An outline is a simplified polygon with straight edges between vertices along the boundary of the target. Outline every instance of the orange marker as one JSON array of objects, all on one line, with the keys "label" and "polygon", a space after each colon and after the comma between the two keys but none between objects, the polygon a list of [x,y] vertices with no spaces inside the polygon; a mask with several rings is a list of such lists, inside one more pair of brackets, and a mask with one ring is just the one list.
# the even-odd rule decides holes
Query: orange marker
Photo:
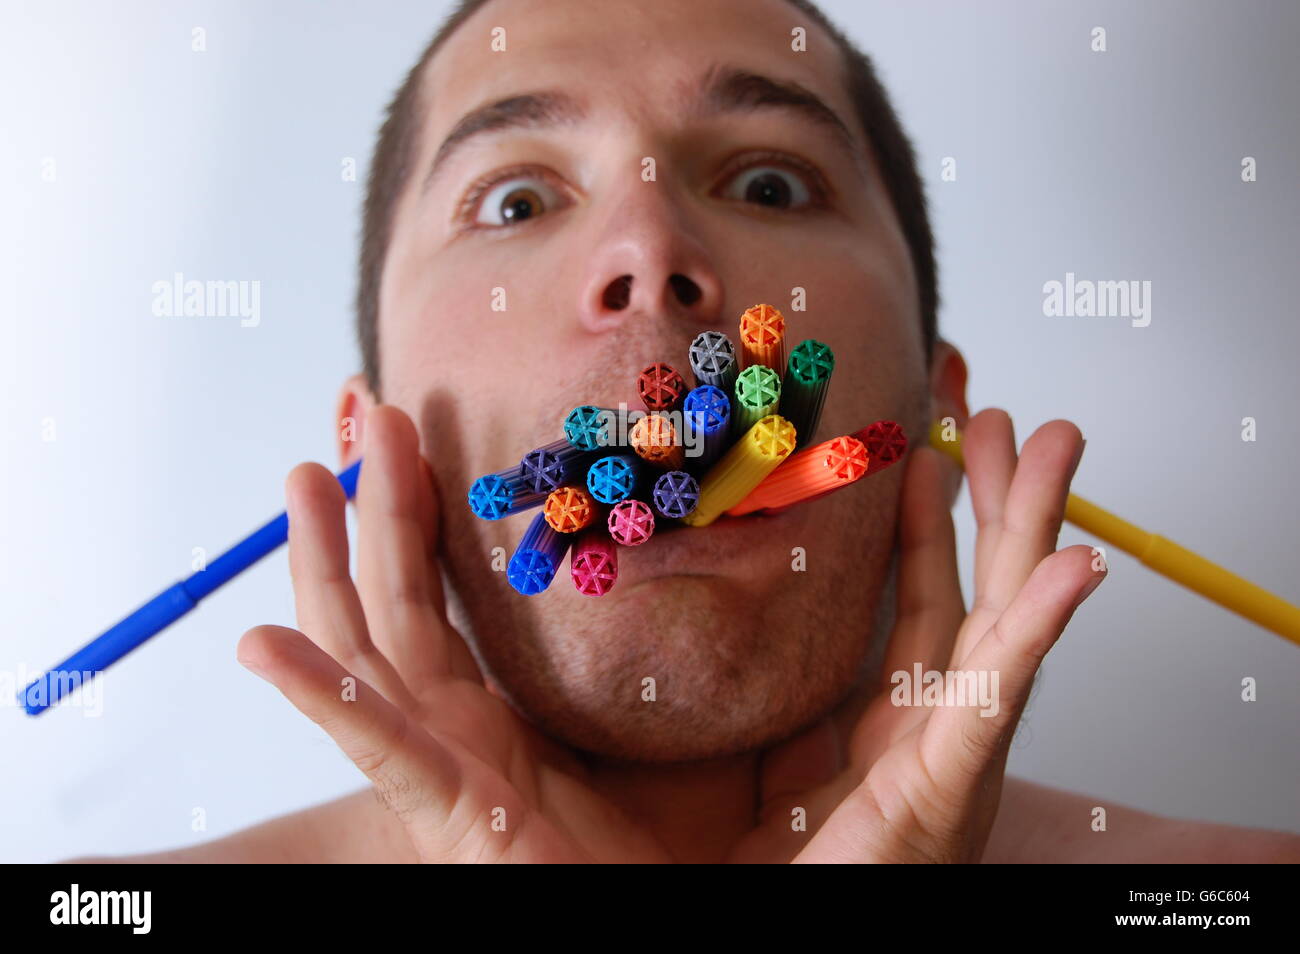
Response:
[{"label": "orange marker", "polygon": [[560,533],[574,533],[591,525],[599,515],[598,507],[592,497],[585,489],[574,486],[563,486],[548,495],[543,506],[543,512],[546,521],[551,528]]},{"label": "orange marker", "polygon": [[783,378],[786,370],[785,335],[785,318],[775,307],[765,304],[760,304],[747,309],[740,318],[740,344],[742,368],[752,365],[763,365],[773,370],[779,378]]},{"label": "orange marker", "polygon": [[868,455],[865,445],[853,436],[840,436],[793,455],[769,474],[736,506],[726,511],[729,516],[740,516],[759,510],[783,508],[822,496],[858,481],[868,473]]},{"label": "orange marker", "polygon": [[642,459],[667,470],[682,470],[684,463],[684,448],[678,440],[674,426],[668,418],[659,414],[649,414],[636,422],[629,436],[629,442],[634,450]]}]

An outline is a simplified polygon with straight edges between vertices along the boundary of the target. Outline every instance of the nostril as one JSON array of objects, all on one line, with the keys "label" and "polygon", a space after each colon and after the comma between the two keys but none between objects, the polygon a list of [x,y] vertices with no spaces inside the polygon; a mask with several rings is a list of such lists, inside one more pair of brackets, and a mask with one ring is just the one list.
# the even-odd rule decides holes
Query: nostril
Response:
[{"label": "nostril", "polygon": [[688,306],[695,304],[702,296],[702,290],[694,281],[685,275],[674,274],[669,277],[669,282],[677,298],[681,304]]},{"label": "nostril", "polygon": [[632,280],[632,275],[623,275],[612,281],[605,289],[602,300],[603,306],[609,310],[622,311],[629,305]]}]

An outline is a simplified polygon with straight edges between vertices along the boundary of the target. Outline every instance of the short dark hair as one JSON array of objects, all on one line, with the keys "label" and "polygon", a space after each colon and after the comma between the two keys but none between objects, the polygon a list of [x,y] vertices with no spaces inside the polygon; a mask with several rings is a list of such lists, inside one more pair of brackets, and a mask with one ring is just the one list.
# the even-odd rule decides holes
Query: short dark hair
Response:
[{"label": "short dark hair", "polygon": [[[458,27],[489,0],[461,0],[434,36],[408,74],[390,104],[376,144],[369,173],[364,210],[356,305],[357,331],[367,385],[377,397],[381,391],[378,349],[379,291],[397,204],[416,160],[419,131],[420,84],[424,66]],[[938,290],[934,246],[923,183],[917,169],[914,152],[870,60],[809,0],[784,0],[828,32],[844,56],[847,89],[857,115],[872,148],[911,254],[919,291],[921,327],[927,364],[932,357],[937,331]]]}]

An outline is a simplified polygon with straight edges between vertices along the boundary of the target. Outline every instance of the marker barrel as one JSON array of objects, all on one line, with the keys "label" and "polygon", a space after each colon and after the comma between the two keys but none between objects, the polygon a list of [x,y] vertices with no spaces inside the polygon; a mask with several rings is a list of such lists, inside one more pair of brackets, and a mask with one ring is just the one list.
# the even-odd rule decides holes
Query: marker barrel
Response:
[{"label": "marker barrel", "polygon": [[775,371],[766,366],[756,364],[745,368],[738,377],[735,389],[735,402],[732,427],[735,434],[745,434],[760,420],[777,412],[781,396],[781,380]]},{"label": "marker barrel", "polygon": [[802,446],[811,445],[819,423],[834,368],[834,354],[826,344],[807,338],[791,351],[781,388],[779,412],[795,426]]},{"label": "marker barrel", "polygon": [[581,482],[586,470],[596,458],[595,452],[581,450],[572,446],[566,438],[555,441],[529,451],[521,460],[518,470],[523,479],[525,487],[531,492],[549,494],[563,486]]},{"label": "marker barrel", "polygon": [[869,460],[867,476],[871,476],[901,459],[906,452],[908,442],[902,427],[894,421],[880,420],[851,434],[866,446]]},{"label": "marker barrel", "polygon": [[741,369],[754,365],[761,365],[774,369],[779,377],[785,373],[785,317],[775,308],[764,303],[747,309],[740,317],[740,335]]},{"label": "marker barrel", "polygon": [[651,413],[635,423],[630,435],[629,442],[638,456],[658,469],[680,470],[684,463],[684,448],[675,428],[668,417],[659,413]]},{"label": "marker barrel", "polygon": [[520,541],[508,564],[507,575],[511,586],[523,595],[535,595],[547,589],[555,576],[573,539],[571,535],[557,532],[547,522],[543,513],[538,513],[533,519]]},{"label": "marker barrel", "polygon": [[635,499],[627,499],[616,504],[611,508],[607,521],[610,537],[617,543],[624,546],[638,546],[649,540],[655,530],[655,518],[651,507],[643,501]]},{"label": "marker barrel", "polygon": [[684,379],[678,371],[668,364],[658,362],[643,369],[638,377],[637,384],[638,392],[647,410],[653,412],[675,410],[679,408],[687,389]]},{"label": "marker barrel", "polygon": [[644,480],[644,467],[633,453],[602,457],[592,464],[587,473],[586,480],[587,488],[598,502],[606,504],[616,504],[634,495]]},{"label": "marker barrel", "polygon": [[719,458],[728,446],[731,429],[732,406],[726,392],[714,385],[702,385],[688,392],[683,405],[683,426],[689,431],[691,447],[699,448],[699,454],[687,457],[686,466],[696,474],[703,473]]},{"label": "marker barrel", "polygon": [[689,361],[698,386],[712,386],[729,395],[733,392],[736,378],[740,370],[738,357],[731,341],[724,333],[716,331],[705,331],[696,336],[689,349]]},{"label": "marker barrel", "polygon": [[603,509],[596,502],[585,488],[577,486],[563,486],[550,493],[543,506],[543,514],[550,526],[559,533],[575,533],[595,524],[603,515]]},{"label": "marker barrel", "polygon": [[699,500],[699,484],[691,474],[679,470],[666,473],[659,476],[655,483],[652,494],[652,500],[656,511],[663,516],[672,519],[681,519],[695,510]]},{"label": "marker barrel", "polygon": [[[17,697],[29,715],[39,715],[87,679],[93,677],[192,610],[198,602],[285,543],[288,537],[288,515],[282,512],[242,539],[199,570],[161,592],[23,689]],[[336,476],[348,500],[355,496],[362,461],[358,460]]]},{"label": "marker barrel", "polygon": [[519,473],[519,467],[482,476],[474,481],[468,493],[468,502],[471,510],[476,516],[486,520],[498,520],[510,515],[544,504],[547,493],[533,491],[528,487],[524,477]]},{"label": "marker barrel", "polygon": [[682,522],[695,527],[708,526],[724,512],[740,503],[752,490],[793,452],[797,435],[792,425],[779,415],[769,415],[753,425],[711,469],[701,482],[699,502],[695,511],[684,518]]},{"label": "marker barrel", "polygon": [[868,474],[868,454],[862,442],[852,436],[841,436],[793,454],[762,481],[737,505],[726,511],[729,516],[741,516],[759,510],[783,508],[815,499],[848,486]]},{"label": "marker barrel", "polygon": [[574,543],[570,556],[570,574],[575,587],[579,592],[589,596],[603,596],[616,584],[618,571],[617,546],[607,534],[604,526],[584,530]]},{"label": "marker barrel", "polygon": [[567,441],[573,447],[582,451],[597,451],[613,445],[615,435],[612,431],[613,425],[617,421],[618,411],[591,405],[581,405],[572,409],[566,416],[563,427]]}]

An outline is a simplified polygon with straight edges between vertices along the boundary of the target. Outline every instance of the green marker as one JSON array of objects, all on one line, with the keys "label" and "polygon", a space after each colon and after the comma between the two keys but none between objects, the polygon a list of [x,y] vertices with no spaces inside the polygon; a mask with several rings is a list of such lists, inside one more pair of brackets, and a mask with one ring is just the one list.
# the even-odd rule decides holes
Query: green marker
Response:
[{"label": "green marker", "polygon": [[735,385],[736,412],[733,416],[733,435],[744,434],[760,420],[776,412],[781,399],[781,380],[775,371],[763,365],[750,365],[739,374]]},{"label": "green marker", "polygon": [[834,354],[827,345],[814,339],[806,339],[791,351],[785,376],[781,386],[779,413],[795,426],[799,446],[810,446],[817,428],[834,368]]}]

